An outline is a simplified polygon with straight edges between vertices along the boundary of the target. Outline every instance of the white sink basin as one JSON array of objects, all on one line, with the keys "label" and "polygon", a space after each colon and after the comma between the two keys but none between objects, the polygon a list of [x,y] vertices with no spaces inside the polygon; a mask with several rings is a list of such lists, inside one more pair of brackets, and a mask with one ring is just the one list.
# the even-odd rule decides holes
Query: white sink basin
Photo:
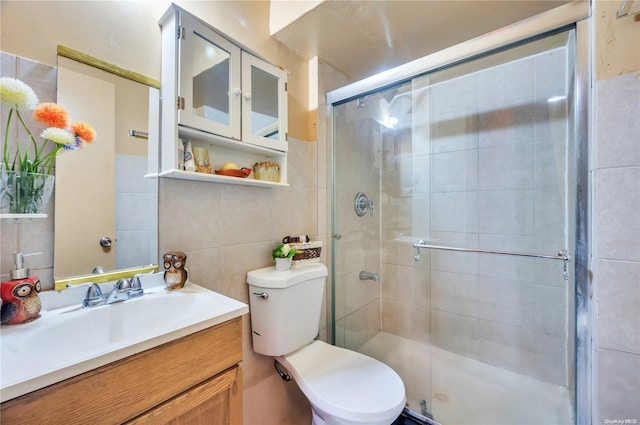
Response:
[{"label": "white sink basin", "polygon": [[81,295],[76,303],[58,308],[47,308],[47,304],[55,306],[61,303],[55,297],[69,297],[66,293],[47,292],[42,294],[44,308],[39,319],[23,325],[4,326],[0,329],[1,345],[1,401],[7,400],[128,356],[237,317],[248,312],[247,305],[191,283],[177,291],[165,291],[161,276],[143,280],[144,296],[122,302],[90,308],[82,308],[80,303],[86,289],[77,288],[71,289]]}]

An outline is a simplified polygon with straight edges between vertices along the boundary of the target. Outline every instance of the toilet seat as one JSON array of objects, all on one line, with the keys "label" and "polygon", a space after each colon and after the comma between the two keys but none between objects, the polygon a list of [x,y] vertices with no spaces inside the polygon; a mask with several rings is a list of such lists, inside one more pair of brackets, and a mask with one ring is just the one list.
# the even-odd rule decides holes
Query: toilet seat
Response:
[{"label": "toilet seat", "polygon": [[333,346],[322,341],[314,342],[278,359],[287,369],[303,392],[320,415],[324,413],[337,419],[355,423],[378,424],[390,424],[399,416],[403,409],[406,401],[404,385],[395,371],[380,361],[356,352]]}]

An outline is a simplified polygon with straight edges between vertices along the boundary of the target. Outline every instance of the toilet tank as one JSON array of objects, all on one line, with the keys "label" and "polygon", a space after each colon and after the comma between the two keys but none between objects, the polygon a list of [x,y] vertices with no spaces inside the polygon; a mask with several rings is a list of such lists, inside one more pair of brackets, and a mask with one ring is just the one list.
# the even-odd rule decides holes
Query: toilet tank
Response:
[{"label": "toilet tank", "polygon": [[293,268],[287,271],[276,271],[274,267],[270,267],[252,271],[247,274],[247,282],[249,286],[251,325],[252,329],[253,348],[256,353],[272,356],[279,356],[287,354],[311,342],[318,335],[327,269],[323,264],[314,264],[298,268]]}]

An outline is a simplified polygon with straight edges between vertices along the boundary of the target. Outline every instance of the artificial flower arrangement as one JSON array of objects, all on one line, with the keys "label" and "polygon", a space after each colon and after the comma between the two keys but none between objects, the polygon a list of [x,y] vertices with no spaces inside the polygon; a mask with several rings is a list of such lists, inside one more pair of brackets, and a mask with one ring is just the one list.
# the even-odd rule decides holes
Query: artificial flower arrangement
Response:
[{"label": "artificial flower arrangement", "polygon": [[[4,171],[26,172],[44,174],[50,174],[55,162],[55,158],[60,150],[77,150],[82,148],[84,144],[93,142],[96,136],[94,129],[89,125],[80,121],[69,124],[68,113],[65,108],[55,103],[41,103],[32,88],[20,80],[3,76],[0,80],[0,102],[10,107],[5,128],[5,140],[3,152],[3,165]],[[9,130],[14,113],[16,118],[27,133],[29,142],[23,152],[18,144],[15,155],[11,157],[8,146]],[[49,126],[39,135],[43,140],[41,144],[37,143],[36,139],[26,124],[21,114],[21,110],[33,110],[33,116],[39,122]],[[45,153],[48,142],[53,143],[53,147],[50,151]],[[33,155],[30,149],[31,145],[33,149]]]},{"label": "artificial flower arrangement", "polygon": [[289,244],[280,243],[277,248],[272,251],[272,257],[274,261],[278,258],[286,258],[284,259],[292,258],[296,254],[300,252],[298,249],[291,248]]},{"label": "artificial flower arrangement", "polygon": [[[1,197],[2,209],[14,213],[39,213],[47,203],[52,191],[54,177],[50,175],[58,153],[62,150],[79,150],[87,143],[93,142],[96,136],[94,129],[86,123],[78,121],[70,124],[67,109],[55,103],[39,103],[39,99],[31,87],[20,80],[3,76],[0,80],[0,102],[9,107],[4,135],[2,166]],[[14,117],[26,132],[28,139],[26,144],[15,143],[16,152],[12,154],[9,148],[9,131]],[[47,126],[40,135],[43,141],[39,144],[23,118],[21,111],[33,110],[35,120]]]}]

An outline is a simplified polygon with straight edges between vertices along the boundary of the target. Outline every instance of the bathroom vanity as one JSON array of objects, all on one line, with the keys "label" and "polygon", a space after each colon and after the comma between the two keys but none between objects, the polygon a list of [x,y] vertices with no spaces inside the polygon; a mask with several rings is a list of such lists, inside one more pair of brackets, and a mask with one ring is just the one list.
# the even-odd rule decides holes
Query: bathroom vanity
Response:
[{"label": "bathroom vanity", "polygon": [[106,424],[123,423],[140,424],[183,423],[242,424],[242,370],[240,364],[242,357],[241,317],[129,357],[1,404],[1,415],[3,422],[14,424],[54,423],[83,424]]},{"label": "bathroom vanity", "polygon": [[[0,415],[4,424],[166,424],[242,424],[242,317],[248,310],[246,305],[193,284],[187,284],[183,290],[168,292],[162,287],[145,288],[145,295],[139,299],[87,309],[70,306],[43,311],[43,317],[23,326],[3,326],[2,367],[2,402]],[[108,342],[95,340],[78,326],[88,322],[99,333],[109,334]],[[144,329],[127,334],[126,326],[141,322]],[[154,322],[167,323],[156,326],[142,323],[142,315],[150,316]],[[62,341],[50,347],[44,332]],[[182,305],[187,312],[176,311],[172,306]],[[42,351],[35,351],[36,344],[42,344]],[[118,324],[122,316],[125,329]],[[143,313],[136,318],[136,311]]]}]

